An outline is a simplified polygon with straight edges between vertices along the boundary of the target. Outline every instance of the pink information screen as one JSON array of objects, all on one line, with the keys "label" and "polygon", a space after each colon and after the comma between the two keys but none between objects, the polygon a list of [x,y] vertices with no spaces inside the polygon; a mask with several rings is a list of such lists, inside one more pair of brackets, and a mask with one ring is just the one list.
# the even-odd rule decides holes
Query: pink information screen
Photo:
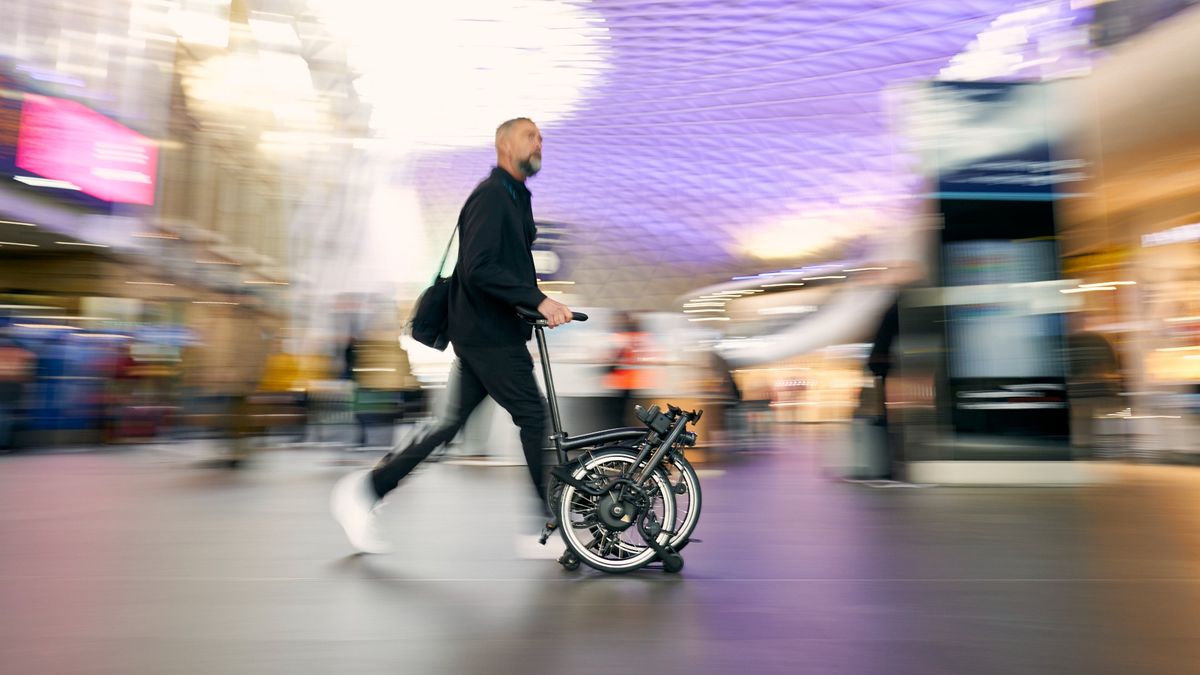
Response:
[{"label": "pink information screen", "polygon": [[76,102],[28,94],[23,101],[15,166],[45,178],[68,182],[89,195],[110,202],[150,205],[154,200],[158,148],[154,141]]}]

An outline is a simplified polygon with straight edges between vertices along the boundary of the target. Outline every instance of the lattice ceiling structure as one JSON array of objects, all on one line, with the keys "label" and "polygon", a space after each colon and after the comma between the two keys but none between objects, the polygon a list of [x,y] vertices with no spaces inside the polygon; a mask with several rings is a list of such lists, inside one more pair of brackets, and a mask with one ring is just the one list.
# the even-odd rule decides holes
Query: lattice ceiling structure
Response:
[{"label": "lattice ceiling structure", "polygon": [[[917,182],[897,147],[895,117],[887,93],[892,85],[935,78],[1003,16],[1049,3],[1005,0],[750,0],[693,0],[661,2],[616,0],[563,3],[568,11],[545,18],[547,30],[576,31],[579,40],[562,42],[574,49],[550,71],[557,74],[576,68],[585,76],[571,101],[555,100],[551,120],[540,120],[545,138],[544,173],[531,181],[538,219],[567,224],[576,247],[569,255],[569,276],[590,301],[639,308],[666,308],[680,293],[729,276],[799,265],[846,252],[898,227],[897,213],[910,212]],[[464,196],[494,162],[486,124],[469,140],[428,137],[408,157],[403,175],[417,183],[431,249],[451,229]],[[471,102],[469,90],[439,102],[438,92],[420,94],[409,105],[463,105],[464,99],[487,109],[487,100]],[[517,78],[513,83],[536,116],[540,96],[559,95]],[[495,122],[522,111],[510,103],[494,113]],[[1069,22],[1072,18],[1057,13],[1031,20]],[[506,20],[488,3],[492,25]],[[523,13],[534,3],[510,3]],[[557,79],[550,86],[571,86]]]}]

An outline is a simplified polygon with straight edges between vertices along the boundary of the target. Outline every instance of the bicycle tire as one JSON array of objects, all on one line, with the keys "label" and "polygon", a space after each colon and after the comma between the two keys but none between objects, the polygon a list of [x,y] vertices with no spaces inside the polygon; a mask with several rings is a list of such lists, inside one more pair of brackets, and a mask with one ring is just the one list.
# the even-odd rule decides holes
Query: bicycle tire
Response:
[{"label": "bicycle tire", "polygon": [[[676,518],[680,522],[669,542],[670,546],[679,551],[686,547],[699,521],[702,503],[702,495],[699,478],[690,462],[681,454],[673,454],[664,459],[664,463],[678,470],[681,475],[680,480],[685,489],[685,494],[689,494],[689,501],[685,509],[679,502],[678,493],[676,493]],[[675,480],[672,472],[668,470],[668,476],[674,486],[681,484]]]},{"label": "bicycle tire", "polygon": [[[588,519],[601,498],[590,496],[567,484],[562,486],[557,505],[560,534],[565,544],[585,565],[607,573],[627,573],[641,568],[657,559],[657,553],[642,538],[636,526],[617,532]],[[585,454],[572,468],[572,475],[582,481],[601,475],[613,476],[636,461],[637,453],[630,449],[616,447],[603,449]],[[660,543],[667,543],[671,535],[665,528],[666,523],[674,524],[674,496],[668,476],[661,468],[656,467],[646,485],[652,492],[651,509],[660,508],[657,518],[664,524],[664,531],[657,536]],[[588,542],[583,541],[579,530],[586,530],[593,536]],[[609,557],[613,549],[626,556]]]}]

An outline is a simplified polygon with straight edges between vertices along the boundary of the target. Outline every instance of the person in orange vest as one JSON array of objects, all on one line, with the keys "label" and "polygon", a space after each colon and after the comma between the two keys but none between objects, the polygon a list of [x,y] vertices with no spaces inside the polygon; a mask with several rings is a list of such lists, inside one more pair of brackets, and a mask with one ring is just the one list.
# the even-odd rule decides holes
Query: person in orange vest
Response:
[{"label": "person in orange vest", "polygon": [[619,346],[603,382],[608,389],[619,392],[613,414],[614,426],[623,426],[631,411],[635,391],[649,387],[651,382],[650,365],[640,362],[645,350],[645,333],[639,330],[635,319],[627,313],[621,311],[616,321],[618,331],[614,337]]}]

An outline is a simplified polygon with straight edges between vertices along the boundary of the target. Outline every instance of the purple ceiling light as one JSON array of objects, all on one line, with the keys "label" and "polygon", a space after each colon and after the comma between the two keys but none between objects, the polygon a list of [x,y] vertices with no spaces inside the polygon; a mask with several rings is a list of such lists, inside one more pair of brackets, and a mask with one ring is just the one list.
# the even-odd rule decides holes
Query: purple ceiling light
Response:
[{"label": "purple ceiling light", "polygon": [[[711,272],[716,277],[788,266],[784,251],[758,250],[797,228],[813,230],[798,247],[867,236],[890,221],[860,223],[859,214],[876,211],[913,193],[912,172],[900,162],[885,90],[898,83],[934,78],[1001,16],[1040,3],[1005,0],[813,0],[764,0],[737,3],[697,0],[689,2],[576,2],[603,17],[611,43],[609,68],[570,115],[545,127],[545,172],[531,183],[538,217],[578,227],[597,279],[635,276],[645,285],[664,273],[679,277]],[[417,161],[427,207],[440,214],[451,213],[493,160],[490,148],[429,153]],[[448,232],[453,219],[430,219]]]}]

